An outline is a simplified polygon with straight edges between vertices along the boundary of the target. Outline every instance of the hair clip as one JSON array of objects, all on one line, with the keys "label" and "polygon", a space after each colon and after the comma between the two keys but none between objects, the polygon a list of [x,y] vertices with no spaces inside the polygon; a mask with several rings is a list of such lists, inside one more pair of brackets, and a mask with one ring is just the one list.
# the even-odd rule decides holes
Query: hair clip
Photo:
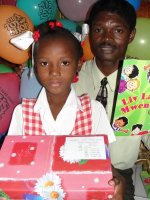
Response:
[{"label": "hair clip", "polygon": [[63,27],[63,25],[58,21],[55,22],[51,21],[50,20],[49,25],[52,30],[54,27]]},{"label": "hair clip", "polygon": [[37,42],[40,37],[40,33],[38,29],[37,32],[36,30],[33,34],[34,41]]},{"label": "hair clip", "polygon": [[55,23],[51,21],[50,23],[49,21],[49,25],[52,30],[55,26]]},{"label": "hair clip", "polygon": [[63,27],[63,24],[61,22],[57,21],[56,22],[56,26],[61,27]]}]

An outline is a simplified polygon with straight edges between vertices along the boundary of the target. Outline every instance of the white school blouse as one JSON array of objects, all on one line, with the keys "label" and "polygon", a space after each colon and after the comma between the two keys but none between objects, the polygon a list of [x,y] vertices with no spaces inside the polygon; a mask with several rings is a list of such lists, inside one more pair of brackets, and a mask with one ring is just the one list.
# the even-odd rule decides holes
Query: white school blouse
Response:
[{"label": "white school blouse", "polygon": [[[73,88],[71,88],[71,91],[64,106],[63,107],[55,120],[53,117],[47,101],[46,93],[44,88],[43,88],[40,93],[37,99],[37,101],[34,107],[34,111],[39,112],[40,114],[43,127],[47,135],[58,135],[69,135],[73,129],[74,127],[76,117],[76,113],[79,108],[82,112],[82,106],[81,106],[79,98],[77,97]],[[108,135],[109,144],[115,141],[115,136],[113,131],[111,127],[107,116],[104,108],[100,102],[93,100],[91,101],[92,117],[92,130],[91,134],[104,134]],[[24,133],[23,126],[22,106],[20,103],[14,110],[11,122],[8,133],[8,135],[21,135]]]}]

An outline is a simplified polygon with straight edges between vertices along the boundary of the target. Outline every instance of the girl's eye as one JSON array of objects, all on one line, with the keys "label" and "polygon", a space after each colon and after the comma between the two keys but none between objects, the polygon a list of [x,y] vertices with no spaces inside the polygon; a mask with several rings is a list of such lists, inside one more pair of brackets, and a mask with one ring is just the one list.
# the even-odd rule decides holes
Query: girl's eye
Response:
[{"label": "girl's eye", "polygon": [[48,62],[41,62],[41,65],[45,67],[46,66],[48,66]]},{"label": "girl's eye", "polygon": [[68,61],[63,61],[61,64],[61,66],[67,66],[71,63]]}]

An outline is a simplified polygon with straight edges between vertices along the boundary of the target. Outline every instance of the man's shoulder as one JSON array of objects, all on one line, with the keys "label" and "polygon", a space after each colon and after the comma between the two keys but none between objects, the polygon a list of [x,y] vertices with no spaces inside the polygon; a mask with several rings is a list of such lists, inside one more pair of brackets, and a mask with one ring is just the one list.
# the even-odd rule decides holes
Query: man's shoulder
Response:
[{"label": "man's shoulder", "polygon": [[85,61],[83,64],[80,72],[87,72],[91,71],[92,67],[93,67],[94,61],[92,60],[87,60],[89,61]]}]

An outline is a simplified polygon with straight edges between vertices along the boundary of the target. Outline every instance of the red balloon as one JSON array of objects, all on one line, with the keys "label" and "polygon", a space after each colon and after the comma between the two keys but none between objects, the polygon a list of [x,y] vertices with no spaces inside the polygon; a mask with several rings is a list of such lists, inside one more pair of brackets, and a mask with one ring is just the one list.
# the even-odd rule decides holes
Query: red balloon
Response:
[{"label": "red balloon", "polygon": [[12,115],[14,109],[17,104],[19,104],[20,100],[19,95],[19,91],[20,79],[16,73],[2,73],[4,74],[0,74],[0,134],[4,133],[8,130]]},{"label": "red balloon", "polygon": [[16,4],[16,0],[1,0],[0,5],[11,5],[15,6]]}]

